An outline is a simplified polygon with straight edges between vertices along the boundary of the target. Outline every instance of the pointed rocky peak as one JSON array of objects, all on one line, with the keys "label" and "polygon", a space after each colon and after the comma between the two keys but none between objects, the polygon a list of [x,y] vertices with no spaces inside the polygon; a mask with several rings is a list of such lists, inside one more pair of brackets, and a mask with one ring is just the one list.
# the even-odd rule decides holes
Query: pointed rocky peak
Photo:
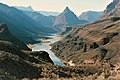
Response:
[{"label": "pointed rocky peak", "polygon": [[66,6],[65,11],[70,11],[69,7],[67,7]]},{"label": "pointed rocky peak", "polygon": [[78,18],[74,13],[75,12],[71,11],[67,6],[62,13],[56,17],[53,25],[54,28],[58,30],[56,31],[59,31],[67,27],[72,27],[73,25],[80,24],[80,22]]},{"label": "pointed rocky peak", "polygon": [[63,12],[67,12],[72,11],[68,8],[70,7],[66,7]]}]

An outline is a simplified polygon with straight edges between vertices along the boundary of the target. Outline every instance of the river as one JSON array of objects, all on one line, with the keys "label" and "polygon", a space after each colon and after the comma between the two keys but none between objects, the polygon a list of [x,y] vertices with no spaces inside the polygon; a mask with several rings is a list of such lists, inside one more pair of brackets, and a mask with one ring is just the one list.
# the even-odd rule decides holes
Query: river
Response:
[{"label": "river", "polygon": [[33,45],[36,46],[32,48],[32,51],[44,51],[48,52],[50,57],[54,63],[55,65],[64,66],[65,66],[64,63],[63,64],[57,56],[55,56],[55,54],[50,50],[51,48],[50,44],[53,43],[54,43],[60,40],[60,37],[55,35],[51,35],[53,36],[46,36],[52,38],[50,39],[44,40],[48,42],[49,40],[49,43],[38,43]]}]

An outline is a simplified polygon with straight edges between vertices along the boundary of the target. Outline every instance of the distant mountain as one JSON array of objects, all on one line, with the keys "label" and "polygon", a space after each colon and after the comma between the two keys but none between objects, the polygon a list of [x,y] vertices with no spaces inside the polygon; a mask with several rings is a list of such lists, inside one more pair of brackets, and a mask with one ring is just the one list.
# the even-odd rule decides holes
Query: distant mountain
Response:
[{"label": "distant mountain", "polygon": [[30,6],[26,7],[20,6],[12,6],[20,10],[25,11],[29,11],[34,12],[33,8]]},{"label": "distant mountain", "polygon": [[102,17],[100,18],[104,18],[115,17],[120,17],[120,0],[113,0],[113,2],[112,2],[108,5],[107,5],[106,9],[105,9]]},{"label": "distant mountain", "polygon": [[57,16],[53,25],[53,28],[58,31],[61,30],[66,27],[70,27],[77,24],[82,24],[88,22],[84,20],[80,21],[74,13],[73,13],[67,6],[64,11],[59,15]]},{"label": "distant mountain", "polygon": [[57,16],[61,13],[56,12],[44,11],[37,11],[37,12],[46,16]]},{"label": "distant mountain", "polygon": [[35,21],[39,24],[41,24],[46,27],[49,28],[51,27],[54,21],[54,18],[56,17],[52,16],[45,16],[37,12],[23,11],[23,12]]},{"label": "distant mountain", "polygon": [[101,10],[101,12],[93,11],[86,11],[88,12],[83,12],[78,18],[81,20],[88,20],[86,21],[90,22],[94,21],[100,17],[103,13]]},{"label": "distant mountain", "polygon": [[26,43],[31,43],[32,39],[32,37],[33,37],[39,34],[39,36],[41,36],[45,34],[50,32],[50,30],[41,25],[37,23],[31,18],[25,14],[21,11],[13,7],[10,7],[4,4],[0,3],[0,22],[6,23],[8,26],[8,28],[12,34],[18,38]]},{"label": "distant mountain", "polygon": [[[61,13],[56,12],[48,11],[35,11],[45,16],[57,16]],[[12,6],[18,9],[23,11],[27,11],[34,12],[33,8],[30,6],[26,7],[20,6]]]},{"label": "distant mountain", "polygon": [[[46,12],[45,16],[44,14],[41,14],[41,11],[35,11],[31,8],[33,7],[28,6],[30,7],[17,7],[19,6],[15,7],[20,10],[24,13],[35,21],[39,24],[41,25],[41,24],[46,27],[49,28],[53,25],[55,18],[55,16],[49,15],[49,12]],[[53,13],[55,12],[50,12],[50,14]],[[57,13],[56,11],[55,13]],[[42,12],[43,12],[43,11],[42,10]],[[47,15],[47,16],[46,17],[46,15]]]}]

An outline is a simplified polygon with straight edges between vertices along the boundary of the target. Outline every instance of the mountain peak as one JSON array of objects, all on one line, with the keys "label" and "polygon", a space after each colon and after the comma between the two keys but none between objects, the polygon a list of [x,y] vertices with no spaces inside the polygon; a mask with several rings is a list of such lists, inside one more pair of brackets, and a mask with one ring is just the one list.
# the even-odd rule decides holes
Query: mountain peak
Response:
[{"label": "mountain peak", "polygon": [[80,23],[80,21],[76,15],[75,15],[73,11],[72,11],[67,7],[66,7],[63,12],[56,17],[54,22],[53,26],[56,31],[60,31],[67,27],[72,27],[73,25],[80,24],[83,22],[81,21]]},{"label": "mountain peak", "polygon": [[70,7],[66,7],[64,11],[65,12],[72,11],[68,8]]}]

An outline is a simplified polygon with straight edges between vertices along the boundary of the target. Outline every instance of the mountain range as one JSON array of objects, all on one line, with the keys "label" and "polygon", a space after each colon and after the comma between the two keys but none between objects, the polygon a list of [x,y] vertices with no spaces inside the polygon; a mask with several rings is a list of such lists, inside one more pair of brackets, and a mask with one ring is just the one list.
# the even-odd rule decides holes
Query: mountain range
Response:
[{"label": "mountain range", "polygon": [[[35,11],[43,15],[48,16],[57,16],[61,13],[58,12],[46,11]],[[30,6],[26,7],[20,6],[12,6],[22,11],[27,11],[34,12],[33,8]]]},{"label": "mountain range", "polygon": [[20,6],[12,6],[18,9],[19,10],[25,11],[29,11],[34,12],[33,8],[30,6],[26,7]]},{"label": "mountain range", "polygon": [[[83,12],[78,18],[67,6],[65,9],[62,13],[53,12],[39,11],[34,11],[31,6],[26,7],[22,7],[16,6],[14,7],[20,10],[30,17],[34,20],[39,24],[41,24],[46,27],[48,27],[55,30],[56,31],[63,30],[63,28],[70,27],[71,27],[78,24],[82,24],[86,23],[91,22],[99,18],[102,14],[102,12],[91,11]],[[72,18],[72,20],[74,21],[70,22]]]},{"label": "mountain range", "polygon": [[[53,30],[49,31],[51,30],[47,28],[40,24],[39,24],[31,18],[21,11],[13,7],[10,7],[4,4],[0,3],[0,14],[1,12],[0,17],[0,22],[5,23],[8,25],[8,28],[12,34],[18,38],[26,43],[32,42],[32,37],[36,37],[37,35],[41,36],[45,36],[44,35],[49,33]],[[34,43],[34,40],[33,41]]]},{"label": "mountain range", "polygon": [[[62,13],[57,16],[49,15],[49,12],[45,13],[47,14],[43,14],[39,13],[42,11],[29,11],[34,9],[32,9],[31,8],[32,7],[25,7],[24,9],[20,9],[23,8],[22,6],[21,8],[15,7],[20,10],[30,17],[38,23],[42,24],[43,26],[48,27],[55,30],[56,31],[63,30],[61,29],[65,28],[69,26],[70,27],[77,24],[82,24],[88,22],[85,20],[79,20],[75,14],[67,7],[66,8]],[[71,23],[69,19],[68,20],[67,18],[73,19],[73,20]],[[64,20],[63,22],[62,20],[63,18]],[[48,14],[47,16],[45,15]],[[27,8],[29,8],[31,9],[29,9]],[[26,12],[25,10],[26,8]],[[61,19],[61,22],[60,20]]]}]

